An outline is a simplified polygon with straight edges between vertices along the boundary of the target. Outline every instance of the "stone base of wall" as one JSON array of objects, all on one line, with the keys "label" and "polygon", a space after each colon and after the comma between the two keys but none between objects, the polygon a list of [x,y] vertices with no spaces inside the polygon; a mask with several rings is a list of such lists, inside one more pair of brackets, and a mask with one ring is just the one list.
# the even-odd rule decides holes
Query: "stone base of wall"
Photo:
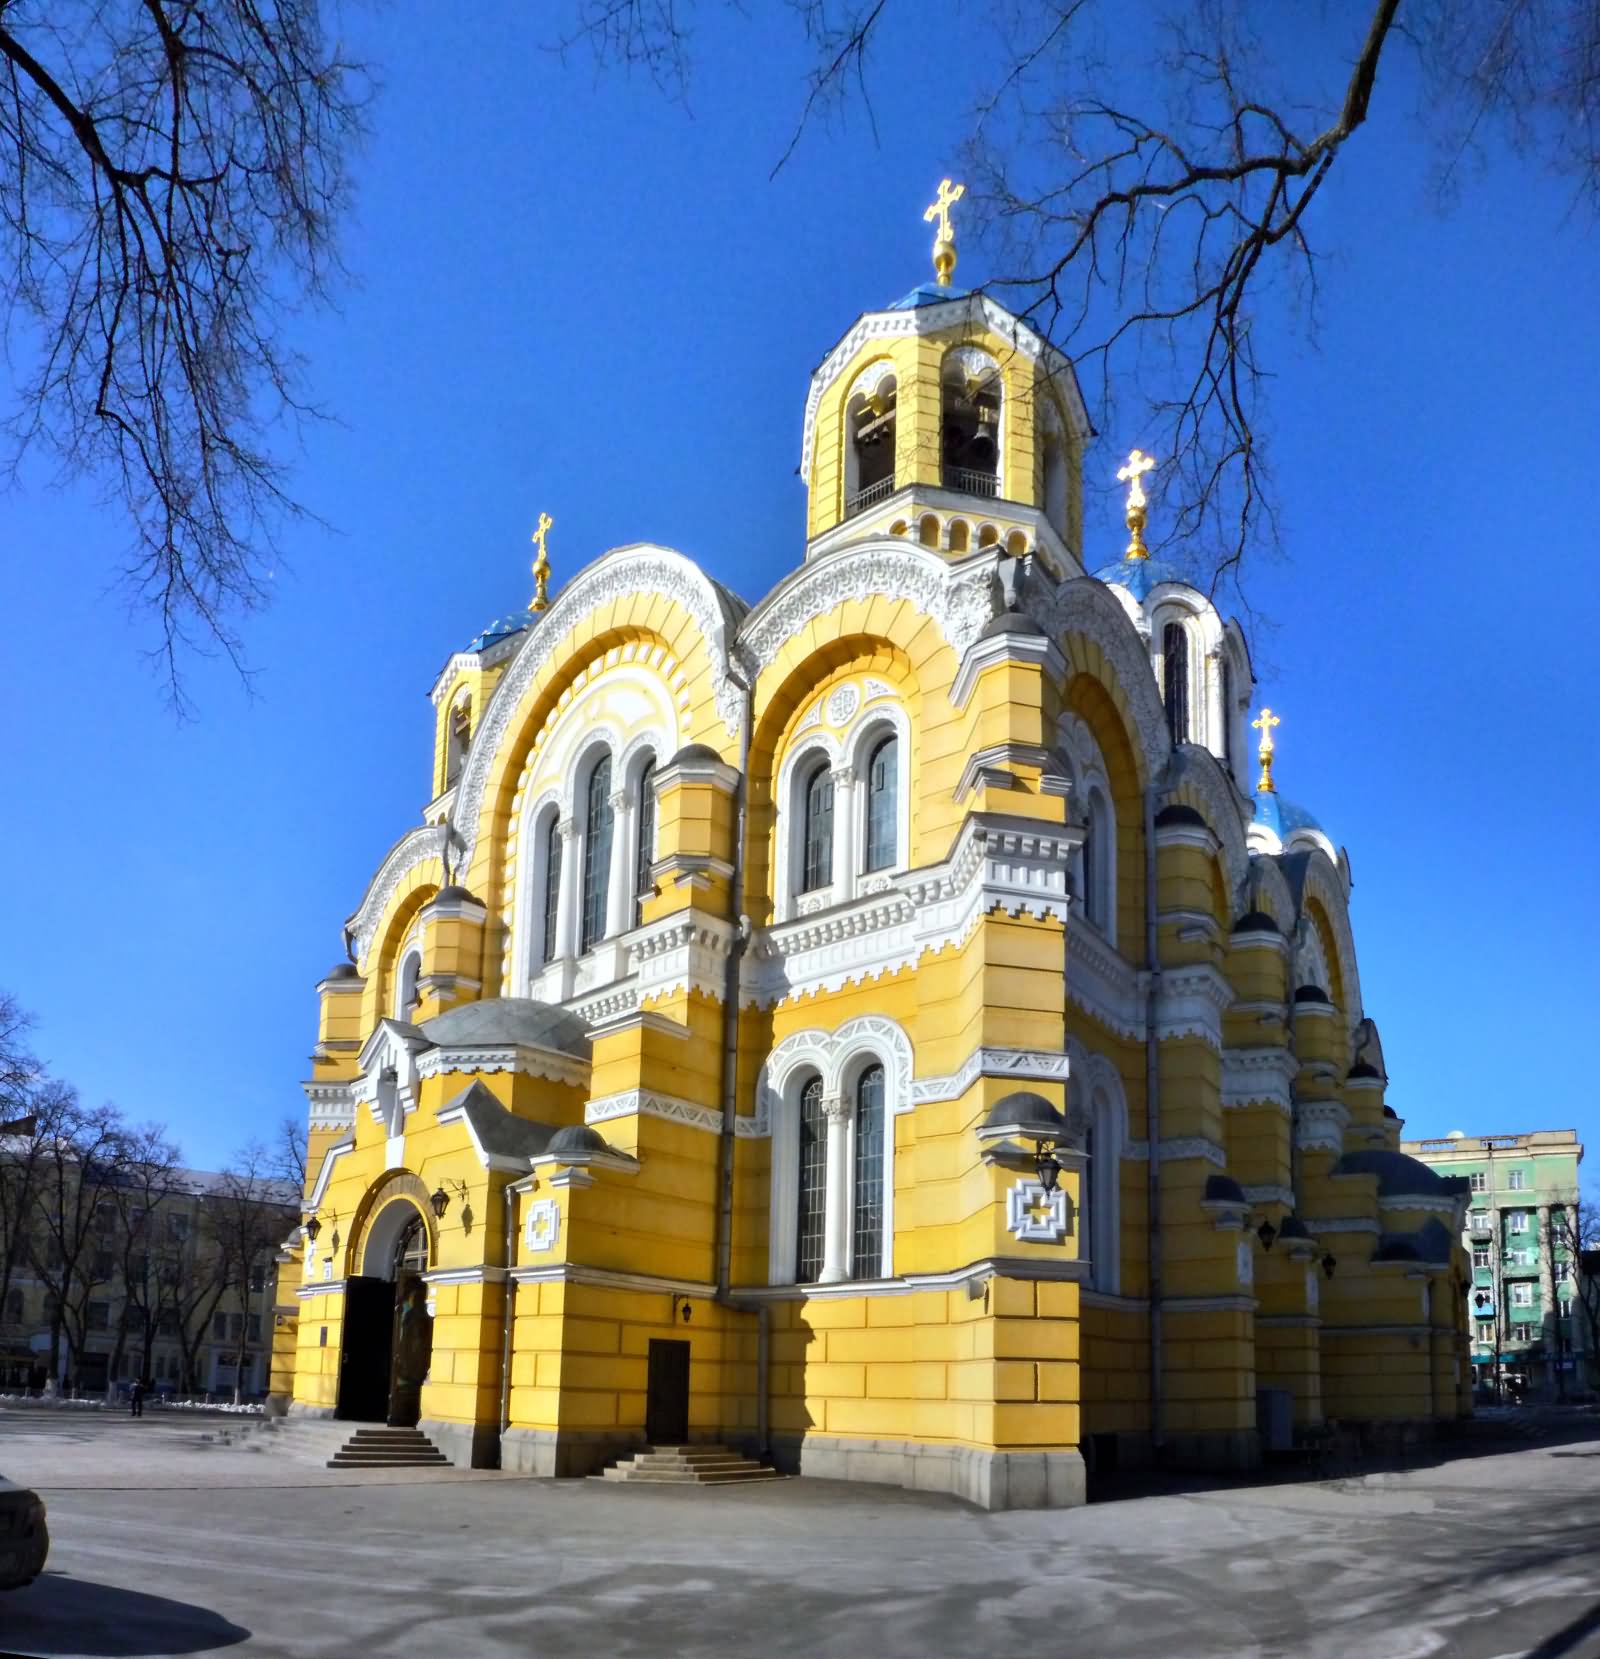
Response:
[{"label": "stone base of wall", "polygon": [[950,1494],[988,1510],[1074,1507],[1086,1503],[1085,1463],[1077,1450],[1000,1452],[979,1448],[877,1439],[807,1435],[775,1436],[770,1457],[777,1468],[804,1476],[896,1485],[912,1490]]},{"label": "stone base of wall", "polygon": [[1262,1457],[1260,1436],[1254,1429],[1208,1433],[1169,1435],[1158,1460],[1163,1466],[1176,1469],[1215,1471],[1250,1471],[1261,1467]]},{"label": "stone base of wall", "polygon": [[500,1467],[500,1433],[494,1424],[470,1424],[440,1420],[422,1419],[417,1427],[457,1468],[494,1469]]},{"label": "stone base of wall", "polygon": [[499,1438],[499,1467],[506,1471],[541,1476],[584,1476],[597,1473],[614,1460],[642,1448],[646,1443],[640,1430],[552,1431],[510,1427]]},{"label": "stone base of wall", "polygon": [[288,1406],[287,1415],[292,1418],[319,1419],[330,1420],[336,1417],[336,1408],[332,1406],[311,1404],[298,1401],[291,1401]]},{"label": "stone base of wall", "polygon": [[264,1403],[263,1415],[267,1418],[277,1418],[286,1416],[292,1403],[289,1395],[281,1393],[270,1393]]}]

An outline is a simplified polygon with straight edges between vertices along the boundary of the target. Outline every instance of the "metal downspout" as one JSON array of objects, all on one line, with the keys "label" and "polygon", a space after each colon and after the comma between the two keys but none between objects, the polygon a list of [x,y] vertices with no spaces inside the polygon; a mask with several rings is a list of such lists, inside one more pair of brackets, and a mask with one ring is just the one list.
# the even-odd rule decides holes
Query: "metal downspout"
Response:
[{"label": "metal downspout", "polygon": [[737,1312],[757,1315],[756,1397],[758,1450],[763,1457],[769,1450],[770,1311],[766,1303],[735,1298],[730,1294],[735,1136],[738,1095],[738,1019],[743,957],[747,941],[747,924],[743,915],[751,712],[751,688],[729,672],[741,693],[740,736],[730,903],[733,930],[725,975],[722,1056],[722,1120],[719,1141],[718,1195],[715,1224],[715,1299],[719,1305]]},{"label": "metal downspout", "polygon": [[1155,786],[1153,780],[1144,791],[1143,807],[1145,855],[1145,946],[1147,981],[1145,1049],[1147,1136],[1149,1149],[1147,1190],[1149,1257],[1151,1430],[1153,1451],[1158,1457],[1165,1443],[1162,1328],[1161,1126],[1160,1109],[1159,1054],[1156,1020],[1160,977],[1157,916],[1157,865],[1154,826]]}]

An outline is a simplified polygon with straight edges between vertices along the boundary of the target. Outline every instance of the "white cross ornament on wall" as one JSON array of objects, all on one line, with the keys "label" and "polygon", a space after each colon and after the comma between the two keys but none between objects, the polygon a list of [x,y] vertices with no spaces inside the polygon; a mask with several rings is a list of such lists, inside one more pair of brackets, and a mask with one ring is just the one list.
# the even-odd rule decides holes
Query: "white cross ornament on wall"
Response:
[{"label": "white cross ornament on wall", "polygon": [[1019,1179],[1008,1192],[1008,1228],[1020,1242],[1061,1243],[1068,1233],[1067,1194],[1060,1188],[1048,1193],[1038,1180]]}]

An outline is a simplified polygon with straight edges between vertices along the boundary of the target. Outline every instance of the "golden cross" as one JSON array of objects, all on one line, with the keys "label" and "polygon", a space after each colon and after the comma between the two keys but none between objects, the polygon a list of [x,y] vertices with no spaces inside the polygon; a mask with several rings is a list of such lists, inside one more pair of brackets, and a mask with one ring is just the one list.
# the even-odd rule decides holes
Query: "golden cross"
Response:
[{"label": "golden cross", "polygon": [[553,525],[553,520],[548,513],[542,511],[531,539],[538,549],[538,555],[532,567],[532,572],[536,582],[536,593],[529,606],[530,611],[537,613],[548,608],[547,588],[550,570],[546,547],[546,537]]},{"label": "golden cross", "polygon": [[938,238],[944,242],[954,240],[949,209],[964,195],[965,187],[963,183],[952,187],[952,180],[948,176],[941,181],[935,202],[926,207],[924,221],[930,223],[937,217],[939,221]]},{"label": "golden cross", "polygon": [[1268,708],[1263,708],[1260,716],[1251,722],[1252,728],[1262,732],[1258,755],[1262,768],[1262,774],[1257,786],[1257,793],[1276,792],[1272,776],[1272,767],[1275,750],[1272,730],[1281,724],[1281,720]]},{"label": "golden cross", "polygon": [[1142,481],[1143,476],[1154,469],[1157,463],[1154,459],[1136,448],[1130,454],[1127,462],[1116,474],[1117,480],[1129,484],[1124,520],[1130,532],[1130,540],[1124,555],[1126,559],[1141,560],[1148,557],[1148,550],[1142,537],[1147,518],[1147,500]]},{"label": "golden cross", "polygon": [[939,285],[949,285],[956,260],[950,209],[965,193],[965,184],[953,185],[951,179],[947,177],[940,182],[936,200],[925,209],[924,220],[930,223],[937,218],[938,227],[932,256]]},{"label": "golden cross", "polygon": [[1148,504],[1142,482],[1142,477],[1157,466],[1156,460],[1136,448],[1131,451],[1127,462],[1116,474],[1117,481],[1127,483],[1129,487],[1127,501],[1127,509],[1143,508]]}]

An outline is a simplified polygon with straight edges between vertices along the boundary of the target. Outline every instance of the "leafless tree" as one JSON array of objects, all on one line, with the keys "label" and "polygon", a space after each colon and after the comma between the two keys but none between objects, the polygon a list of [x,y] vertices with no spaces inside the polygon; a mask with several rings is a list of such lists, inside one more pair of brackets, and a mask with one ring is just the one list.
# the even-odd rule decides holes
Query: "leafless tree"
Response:
[{"label": "leafless tree", "polygon": [[67,474],[91,478],[127,511],[134,535],[123,574],[133,594],[154,609],[167,688],[180,708],[185,648],[219,648],[240,663],[239,617],[263,600],[275,529],[295,507],[270,440],[284,417],[307,413],[300,362],[286,339],[284,321],[298,303],[324,298],[337,267],[334,234],[348,196],[347,158],[361,125],[369,78],[324,31],[322,0],[0,0],[0,315],[9,343],[27,354],[8,424],[13,472],[30,447],[45,449]]},{"label": "leafless tree", "polygon": [[[249,1142],[236,1153],[207,1203],[218,1248],[219,1271],[225,1282],[237,1288],[241,1309],[234,1347],[235,1404],[241,1399],[252,1343],[259,1347],[267,1336],[266,1312],[271,1308],[272,1266],[278,1245],[295,1221],[299,1192],[276,1177],[274,1154],[258,1142]],[[251,1317],[260,1321],[256,1337],[251,1337]],[[260,1297],[260,1307],[252,1313],[252,1300]]]},{"label": "leafless tree", "polygon": [[108,1374],[114,1378],[120,1374],[123,1355],[130,1338],[136,1345],[140,1380],[147,1386],[152,1384],[151,1366],[157,1335],[171,1314],[170,1289],[174,1275],[166,1265],[173,1252],[166,1222],[175,1189],[179,1153],[162,1126],[153,1124],[129,1131],[113,1197],[118,1210],[120,1268],[125,1292]]},{"label": "leafless tree", "polygon": [[[1272,370],[1261,354],[1262,316],[1286,310],[1314,330],[1320,265],[1311,233],[1318,201],[1386,85],[1379,72],[1401,50],[1420,63],[1444,181],[1459,177],[1462,160],[1508,141],[1567,170],[1591,205],[1600,205],[1600,8],[1590,0],[1372,0],[1348,21],[1348,51],[1336,62],[1273,63],[1257,39],[1257,25],[1280,14],[1264,0],[1183,0],[1141,31],[1109,0],[993,0],[964,7],[980,61],[986,23],[997,43],[993,75],[974,100],[965,154],[975,202],[992,229],[1002,278],[990,283],[1074,360],[1102,430],[1116,424],[1164,459],[1154,487],[1166,494],[1160,545],[1214,585],[1277,535],[1262,398]],[[809,42],[811,68],[797,92],[798,124],[780,167],[814,118],[855,97],[870,107],[872,77],[912,69],[884,58],[887,16],[908,11],[913,0],[789,0],[788,9]],[[729,0],[578,0],[562,49],[588,44],[601,64],[642,70],[672,92],[683,93],[695,62],[693,29],[707,12],[738,27],[747,9]]]},{"label": "leafless tree", "polygon": [[[1576,1361],[1575,1374],[1592,1386],[1600,1359],[1600,1196],[1592,1190],[1587,1193],[1576,1193],[1567,1204],[1550,1208],[1550,1242],[1571,1266],[1575,1308],[1581,1311],[1583,1337],[1562,1332],[1558,1323],[1552,1326],[1552,1350],[1569,1349]],[[1559,1315],[1559,1306],[1551,1314]]]},{"label": "leafless tree", "polygon": [[27,1115],[30,1089],[40,1074],[39,1062],[27,1046],[26,1038],[33,1018],[23,1009],[11,993],[0,991],[0,1124],[21,1119]]},{"label": "leafless tree", "polygon": [[304,1118],[286,1114],[281,1120],[267,1159],[267,1172],[273,1179],[293,1188],[297,1194],[303,1192],[306,1178],[307,1128]]}]

